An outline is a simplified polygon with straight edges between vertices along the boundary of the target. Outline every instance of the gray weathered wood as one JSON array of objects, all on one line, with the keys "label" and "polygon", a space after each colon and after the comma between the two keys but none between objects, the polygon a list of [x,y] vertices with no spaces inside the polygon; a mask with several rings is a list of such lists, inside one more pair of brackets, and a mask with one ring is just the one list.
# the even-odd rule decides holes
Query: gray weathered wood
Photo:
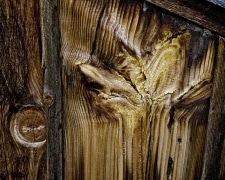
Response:
[{"label": "gray weathered wood", "polygon": [[223,145],[225,134],[225,40],[222,38],[219,39],[218,53],[216,57],[216,66],[214,75],[213,86],[213,90],[211,99],[209,115],[208,122],[208,127],[207,134],[205,151],[204,160],[202,179],[206,180],[217,179],[221,179],[219,175],[220,170],[221,160],[224,158],[220,155],[222,155]]},{"label": "gray weathered wood", "polygon": [[40,5],[41,9],[41,16],[42,38],[42,57],[44,73],[44,91],[45,95],[46,105],[48,109],[48,122],[47,141],[48,139],[47,147],[47,151],[48,175],[48,179],[62,179],[62,161],[63,163],[62,154],[62,102],[61,79],[61,70],[60,47],[59,21],[58,10],[58,0],[42,0]]}]

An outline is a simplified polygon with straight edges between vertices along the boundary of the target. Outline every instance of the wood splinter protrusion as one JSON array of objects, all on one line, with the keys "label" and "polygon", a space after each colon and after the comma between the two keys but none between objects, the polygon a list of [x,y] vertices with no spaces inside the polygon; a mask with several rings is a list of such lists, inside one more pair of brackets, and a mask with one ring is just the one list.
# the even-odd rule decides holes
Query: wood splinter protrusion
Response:
[{"label": "wood splinter protrusion", "polygon": [[40,147],[44,145],[46,141],[46,118],[43,112],[37,108],[33,107],[27,107],[18,111],[12,118],[12,120],[10,126],[11,133],[14,138],[17,142],[23,146],[27,147],[34,148]]}]

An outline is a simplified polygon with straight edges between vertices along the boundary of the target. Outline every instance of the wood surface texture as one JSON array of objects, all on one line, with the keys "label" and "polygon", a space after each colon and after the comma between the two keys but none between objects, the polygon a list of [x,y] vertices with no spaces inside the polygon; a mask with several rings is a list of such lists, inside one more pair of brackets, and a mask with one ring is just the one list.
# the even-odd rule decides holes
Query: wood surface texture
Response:
[{"label": "wood surface texture", "polygon": [[65,0],[60,2],[60,21],[62,42],[63,72],[64,132],[65,179],[200,179],[202,174],[206,134],[208,121],[209,101],[211,94],[214,63],[217,52],[218,41],[216,36],[209,31],[177,18],[159,9],[147,2],[133,1],[91,1]]},{"label": "wood surface texture", "polygon": [[[58,179],[112,180],[133,179],[142,180],[186,179],[190,180],[201,179],[225,179],[225,125],[224,121],[225,85],[224,79],[225,73],[225,39],[219,35],[225,36],[223,17],[225,12],[221,11],[221,7],[203,5],[200,1],[193,5],[194,0],[164,0],[160,1],[116,0],[0,0],[0,180],[26,179],[31,180]],[[200,25],[192,24],[190,20]]]},{"label": "wood surface texture", "polygon": [[62,99],[61,76],[61,69],[60,46],[59,21],[59,15],[58,0],[40,0],[41,26],[42,52],[42,64],[44,71],[44,99],[43,97],[44,104],[48,110],[48,119],[47,144],[47,162],[48,166],[47,171],[49,180],[62,179],[63,160],[62,143]]},{"label": "wood surface texture", "polygon": [[46,157],[45,153],[46,145],[46,116],[42,101],[43,89],[43,84],[41,64],[40,33],[40,19],[39,4],[32,0],[0,0],[0,179],[4,180],[23,179],[46,179]]},{"label": "wood surface texture", "polygon": [[225,17],[225,8],[215,5],[206,1],[186,0],[147,0],[147,1],[168,11],[178,15],[182,17],[198,24],[202,26],[203,27],[207,28],[216,32],[223,36],[225,36],[225,25],[224,21]]},{"label": "wood surface texture", "polygon": [[210,105],[210,109],[208,121],[208,126],[206,142],[203,173],[202,179],[225,179],[225,158],[224,154],[225,148],[224,141],[225,143],[225,107],[224,109],[225,103],[225,47],[225,39],[220,37],[219,41],[218,52],[216,58],[217,63],[215,69],[214,77],[213,90]]}]

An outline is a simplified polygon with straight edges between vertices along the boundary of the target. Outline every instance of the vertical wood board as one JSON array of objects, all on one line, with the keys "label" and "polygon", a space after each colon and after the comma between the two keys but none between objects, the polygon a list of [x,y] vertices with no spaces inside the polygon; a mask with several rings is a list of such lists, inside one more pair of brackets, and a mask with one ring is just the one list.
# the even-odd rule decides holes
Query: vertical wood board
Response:
[{"label": "vertical wood board", "polygon": [[62,179],[63,170],[62,137],[62,99],[61,76],[61,69],[60,46],[59,18],[59,14],[58,1],[56,0],[40,0],[42,35],[42,58],[44,70],[44,100],[46,100],[46,104],[48,111],[48,122],[47,141],[48,139],[47,148],[47,159],[48,167],[47,171],[48,175],[48,179]]},{"label": "vertical wood board", "polygon": [[46,145],[46,117],[42,99],[43,93],[43,81],[42,77],[40,48],[41,44],[40,37],[40,19],[39,4],[32,0],[20,0],[16,1],[12,0],[1,0],[0,3],[0,179],[46,179],[46,158],[45,153]]},{"label": "vertical wood board", "polygon": [[225,73],[225,48],[224,44],[225,44],[224,38],[219,38],[218,53],[216,57],[216,64],[214,76],[213,91],[210,104],[209,119],[206,142],[205,151],[204,162],[204,166],[202,175],[202,179],[224,179],[224,159],[222,151],[224,151],[225,125],[225,107],[224,109],[225,103],[225,79],[224,81]]},{"label": "vertical wood board", "polygon": [[217,38],[210,31],[184,21],[165,12],[146,2],[128,1],[130,2],[120,1],[74,1],[60,1],[60,20],[62,43],[63,69],[64,113],[65,141],[64,145],[65,163],[65,179],[75,179],[79,178],[88,179],[178,179],[186,178],[197,179],[201,178],[209,105],[209,99],[211,94],[214,60],[217,49]]}]

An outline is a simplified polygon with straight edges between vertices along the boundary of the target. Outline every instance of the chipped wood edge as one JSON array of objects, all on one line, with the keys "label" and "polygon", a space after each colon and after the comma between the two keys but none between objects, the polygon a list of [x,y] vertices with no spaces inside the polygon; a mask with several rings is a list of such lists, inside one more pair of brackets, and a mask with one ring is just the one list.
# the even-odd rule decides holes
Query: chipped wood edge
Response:
[{"label": "chipped wood edge", "polygon": [[63,179],[63,154],[62,131],[62,105],[61,70],[60,45],[59,19],[58,0],[40,0],[41,16],[42,56],[42,66],[44,73],[44,93],[51,97],[52,101],[50,104],[45,104],[48,110],[47,121],[47,155],[48,153],[47,162],[47,172],[49,180],[58,179],[58,180]]}]

